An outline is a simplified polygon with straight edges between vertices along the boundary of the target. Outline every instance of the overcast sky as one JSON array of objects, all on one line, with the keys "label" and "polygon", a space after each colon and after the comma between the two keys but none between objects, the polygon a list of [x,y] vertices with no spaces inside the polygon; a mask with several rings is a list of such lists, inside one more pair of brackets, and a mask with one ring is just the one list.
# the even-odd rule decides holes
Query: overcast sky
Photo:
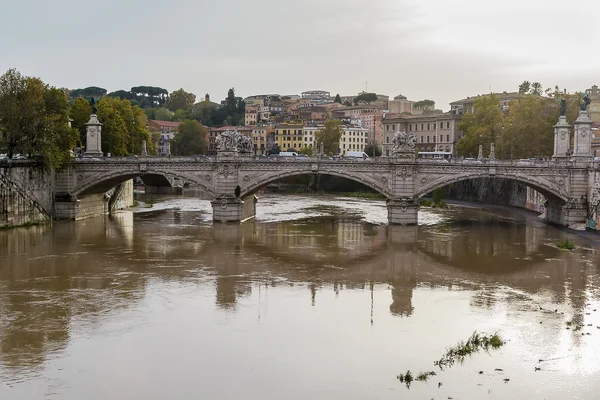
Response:
[{"label": "overcast sky", "polygon": [[263,93],[298,94],[306,90],[320,89],[343,95],[353,95],[365,89],[392,97],[400,93],[412,100],[432,99],[440,109],[447,110],[450,101],[491,91],[515,91],[523,80],[538,81],[545,87],[557,85],[570,91],[580,91],[600,82],[600,24],[594,21],[600,14],[600,0],[561,1],[555,0],[213,0],[52,0],[0,0],[0,73],[14,67],[26,75],[34,75],[55,86],[74,88],[99,86],[111,91],[140,85],[159,86],[171,91],[181,87],[201,97],[207,92],[215,102],[223,98],[231,86],[239,97]]}]

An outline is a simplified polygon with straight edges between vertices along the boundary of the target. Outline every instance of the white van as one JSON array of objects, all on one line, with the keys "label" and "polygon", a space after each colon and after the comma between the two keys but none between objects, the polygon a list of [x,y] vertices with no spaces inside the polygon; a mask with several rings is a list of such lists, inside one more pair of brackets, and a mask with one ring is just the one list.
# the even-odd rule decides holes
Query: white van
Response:
[{"label": "white van", "polygon": [[349,151],[344,155],[345,158],[356,159],[361,159],[365,160],[369,159],[369,157],[365,152]]},{"label": "white van", "polygon": [[281,152],[277,155],[281,157],[294,157],[298,156],[298,153],[296,152]]}]

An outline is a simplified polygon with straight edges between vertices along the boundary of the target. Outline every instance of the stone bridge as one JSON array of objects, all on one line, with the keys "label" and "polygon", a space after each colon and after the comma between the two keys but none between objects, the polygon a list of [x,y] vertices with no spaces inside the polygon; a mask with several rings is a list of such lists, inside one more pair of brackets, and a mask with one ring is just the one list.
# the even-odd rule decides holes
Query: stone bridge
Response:
[{"label": "stone bridge", "polygon": [[334,160],[318,156],[301,159],[258,159],[250,155],[248,139],[240,139],[237,132],[228,132],[217,141],[220,148],[216,161],[208,161],[195,158],[150,157],[143,151],[141,157],[105,158],[100,149],[100,124],[93,114],[88,125],[88,136],[86,156],[73,162],[56,177],[54,216],[76,219],[103,213],[104,192],[127,180],[140,176],[154,192],[170,192],[174,182],[186,182],[202,188],[212,202],[214,221],[231,222],[243,221],[254,216],[257,198],[254,194],[270,183],[286,177],[311,174],[343,177],[363,184],[382,194],[387,198],[389,224],[416,224],[420,198],[438,188],[461,181],[480,178],[501,178],[520,182],[543,194],[547,198],[546,218],[549,222],[565,226],[585,224],[588,216],[588,200],[596,189],[592,187],[591,173],[596,174],[598,163],[594,163],[591,154],[590,120],[584,110],[575,124],[575,152],[567,157],[565,153],[570,146],[570,132],[563,116],[555,128],[555,155],[551,161],[523,163],[495,161],[492,148],[490,160],[451,161],[415,159],[413,135],[398,132],[395,138],[396,156],[384,161],[366,161]]}]

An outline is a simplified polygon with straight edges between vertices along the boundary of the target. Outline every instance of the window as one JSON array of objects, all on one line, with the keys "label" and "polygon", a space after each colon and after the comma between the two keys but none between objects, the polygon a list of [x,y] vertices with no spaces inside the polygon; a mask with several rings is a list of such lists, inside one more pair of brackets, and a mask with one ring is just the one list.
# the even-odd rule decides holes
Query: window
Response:
[{"label": "window", "polygon": [[432,136],[433,143],[437,142],[436,141],[436,136]]},{"label": "window", "polygon": [[447,127],[449,130],[450,126],[450,122],[447,122]]},{"label": "window", "polygon": [[395,131],[396,129],[396,125],[392,125],[392,130]]},{"label": "window", "polygon": [[430,130],[430,125],[428,122],[427,126],[427,130]]},{"label": "window", "polygon": [[423,130],[424,129],[424,125],[422,122],[421,127],[420,129]]},{"label": "window", "polygon": [[430,142],[429,135],[427,137],[427,143],[429,143]]},{"label": "window", "polygon": [[390,132],[389,131],[390,126],[388,125],[386,125],[386,131]]},{"label": "window", "polygon": [[424,138],[422,135],[420,138],[420,142],[423,143],[424,139]]},{"label": "window", "polygon": [[390,144],[388,143],[390,143],[390,138],[388,135],[386,138],[386,143]]},{"label": "window", "polygon": [[436,123],[433,123],[433,128],[435,131],[436,127]]},{"label": "window", "polygon": [[450,136],[448,133],[447,138],[447,142],[450,142]]}]

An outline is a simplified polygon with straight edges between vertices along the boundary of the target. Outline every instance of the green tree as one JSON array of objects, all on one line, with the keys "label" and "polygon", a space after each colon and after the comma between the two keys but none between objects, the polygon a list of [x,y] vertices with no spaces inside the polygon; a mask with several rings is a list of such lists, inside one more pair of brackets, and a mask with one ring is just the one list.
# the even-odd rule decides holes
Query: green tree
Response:
[{"label": "green tree", "polygon": [[302,147],[298,152],[299,154],[303,154],[308,156],[312,156],[313,148],[313,146],[311,145],[307,147]]},{"label": "green tree", "polygon": [[79,97],[90,98],[94,98],[96,101],[102,97],[106,95],[107,91],[106,89],[99,87],[92,86],[80,89],[71,90],[69,94],[70,99],[75,99]]},{"label": "green tree", "polygon": [[354,104],[358,104],[362,102],[369,104],[372,102],[377,101],[378,98],[376,93],[369,93],[363,92],[358,95],[354,100]]},{"label": "green tree", "polygon": [[316,139],[318,148],[321,148],[321,144],[323,144],[324,152],[327,155],[333,155],[338,153],[339,149],[339,142],[343,134],[342,122],[338,120],[326,120],[323,128],[315,132],[315,139]]},{"label": "green tree", "polygon": [[529,93],[533,95],[540,96],[542,95],[543,88],[541,84],[539,82],[535,82],[531,84],[530,92]]},{"label": "green tree", "polygon": [[194,94],[186,92],[181,88],[175,91],[170,94],[168,99],[165,104],[166,108],[175,113],[178,110],[189,108],[195,103],[196,97]]},{"label": "green tree", "polygon": [[278,145],[279,144],[274,144],[271,149],[268,149],[267,151],[267,155],[276,155],[280,153],[281,151],[281,150]]},{"label": "green tree", "polygon": [[[505,118],[500,108],[498,98],[494,93],[490,95],[479,97],[474,101],[474,106],[475,112],[465,114],[457,127],[465,134],[457,143],[457,153],[465,157],[476,156],[478,152],[479,145],[483,145],[484,151],[489,151],[491,142],[500,145],[499,137],[500,137]],[[498,156],[498,151],[495,155]]]},{"label": "green tree", "polygon": [[435,109],[435,103],[434,101],[425,99],[425,100],[418,101],[413,103],[413,108],[422,110],[423,114],[427,114],[430,111]]},{"label": "green tree", "polygon": [[206,154],[206,138],[209,131],[202,125],[194,120],[186,120],[179,125],[178,130],[173,139],[173,151],[175,155],[183,155]]},{"label": "green tree", "polygon": [[521,94],[527,94],[530,92],[531,88],[531,84],[529,81],[525,80],[519,86],[519,90],[517,91]]},{"label": "green tree", "polygon": [[134,95],[136,100],[139,101],[139,105],[143,108],[147,108],[162,107],[168,98],[168,91],[165,89],[160,87],[146,86],[137,86],[131,88],[130,92]]},{"label": "green tree", "polygon": [[[560,112],[558,103],[555,99],[536,96],[526,96],[510,103],[508,119],[505,124],[504,141],[504,149],[505,159],[510,157],[514,159],[525,158],[540,158],[552,156],[554,149],[554,126],[558,120]],[[574,95],[561,93],[561,97],[565,98],[568,104],[566,113],[567,121],[572,124],[578,116],[579,110],[579,93]]]},{"label": "green tree", "polygon": [[77,134],[75,130],[69,127],[68,106],[67,100],[63,91],[47,85],[38,78],[25,77],[13,68],[0,77],[0,130],[1,134],[0,147],[0,152],[6,152],[11,159],[17,153],[40,158],[46,166],[59,170],[70,157],[70,153],[77,139]]},{"label": "green tree", "polygon": [[334,103],[337,103],[342,104],[341,98],[339,94],[336,94],[334,101]]},{"label": "green tree", "polygon": [[66,97],[63,91],[52,87],[45,91],[44,98],[45,112],[39,130],[40,138],[37,151],[42,157],[45,164],[56,170],[60,170],[72,157],[71,152],[79,138],[78,130],[69,126],[69,105]]},{"label": "green tree", "polygon": [[364,150],[366,154],[370,156],[371,157],[381,156],[382,154],[382,152],[381,147],[375,144],[369,144],[367,145],[366,145]]},{"label": "green tree", "polygon": [[151,155],[155,151],[154,142],[150,133],[147,127],[147,118],[143,110],[137,106],[132,106],[130,101],[117,98],[103,97],[96,105],[98,110],[97,115],[102,125],[102,147],[104,152],[110,153],[115,156],[122,156],[128,154],[141,154],[142,142],[146,140],[147,150]]},{"label": "green tree", "polygon": [[88,101],[85,98],[81,97],[75,100],[71,105],[70,111],[69,115],[72,120],[72,126],[79,131],[79,140],[81,144],[85,144],[86,138],[86,128],[85,124],[89,121],[90,116],[92,112],[92,108]]}]

